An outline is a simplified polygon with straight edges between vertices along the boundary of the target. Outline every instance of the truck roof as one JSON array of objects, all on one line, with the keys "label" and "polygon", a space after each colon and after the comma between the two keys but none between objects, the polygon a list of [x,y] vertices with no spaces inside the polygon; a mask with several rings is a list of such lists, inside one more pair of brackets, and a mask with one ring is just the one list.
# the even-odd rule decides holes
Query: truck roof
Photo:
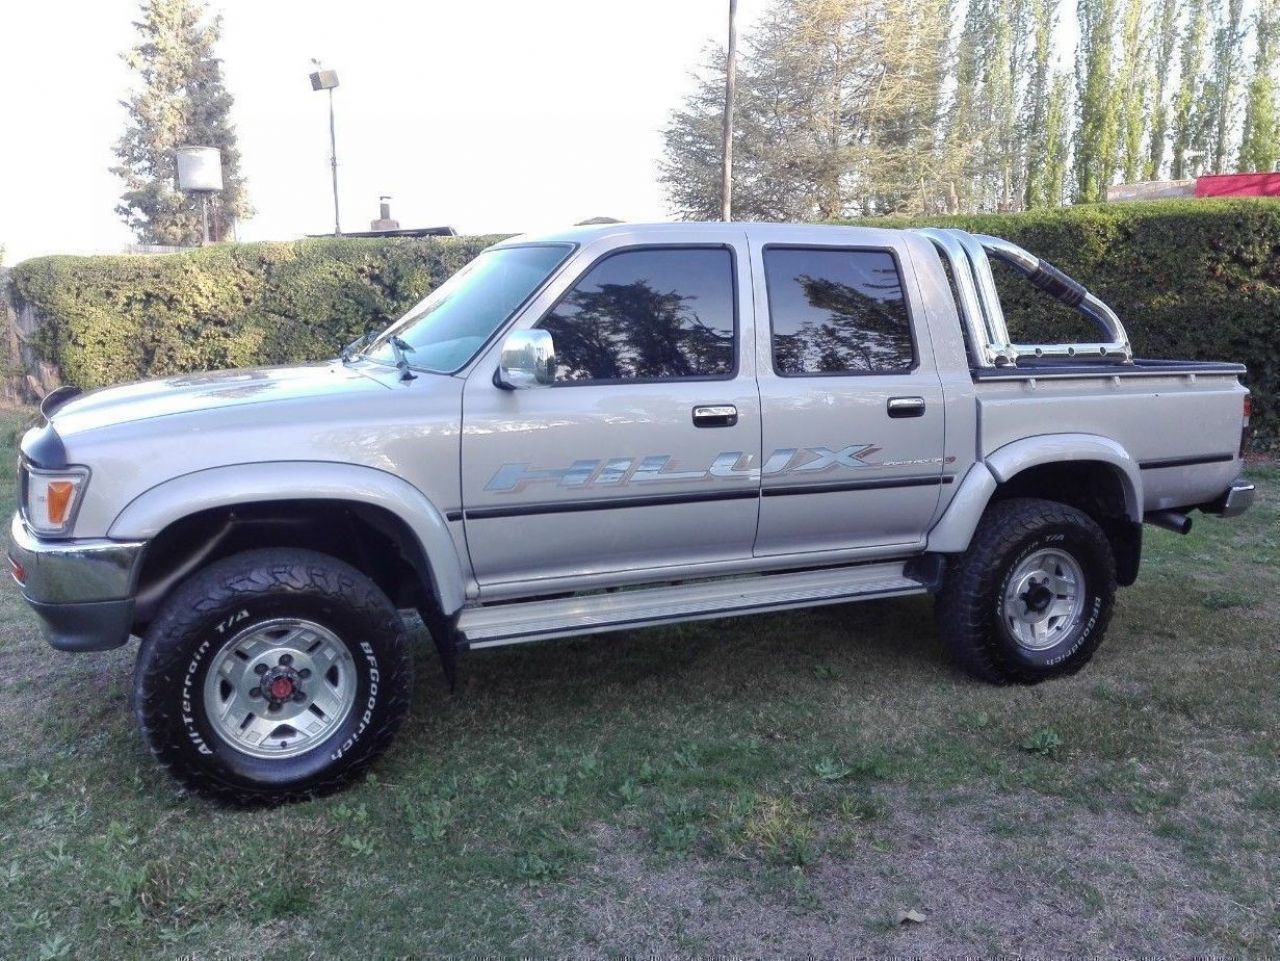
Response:
[{"label": "truck roof", "polygon": [[729,221],[687,221],[648,223],[613,223],[576,226],[554,231],[524,234],[504,240],[495,246],[506,246],[530,243],[564,242],[583,243],[605,237],[624,236],[678,242],[683,236],[704,235],[710,229],[721,229],[747,235],[754,239],[779,242],[829,242],[842,236],[852,240],[872,241],[878,236],[903,233],[893,228],[821,224],[789,224]]}]

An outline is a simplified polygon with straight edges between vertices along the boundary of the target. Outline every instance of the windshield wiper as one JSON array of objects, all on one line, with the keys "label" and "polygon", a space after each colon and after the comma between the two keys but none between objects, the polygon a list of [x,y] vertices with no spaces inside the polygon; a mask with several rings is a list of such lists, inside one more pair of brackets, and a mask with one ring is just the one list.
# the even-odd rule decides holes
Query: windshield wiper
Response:
[{"label": "windshield wiper", "polygon": [[386,339],[393,350],[396,360],[396,366],[401,372],[401,381],[410,381],[418,378],[411,371],[405,354],[414,352],[414,347],[395,334]]},{"label": "windshield wiper", "polygon": [[372,332],[367,331],[355,340],[343,347],[340,353],[340,358],[344,364],[349,363],[358,357],[368,343]]}]

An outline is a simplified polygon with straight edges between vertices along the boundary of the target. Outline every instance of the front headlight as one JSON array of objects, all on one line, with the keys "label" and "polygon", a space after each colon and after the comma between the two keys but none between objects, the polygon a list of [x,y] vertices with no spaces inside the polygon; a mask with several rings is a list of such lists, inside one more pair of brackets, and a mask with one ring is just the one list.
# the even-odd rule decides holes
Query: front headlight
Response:
[{"label": "front headlight", "polygon": [[33,468],[25,468],[23,503],[25,520],[31,529],[38,534],[60,534],[68,532],[71,528],[84,490],[89,480],[89,472],[86,468],[72,467],[64,470],[50,471]]}]

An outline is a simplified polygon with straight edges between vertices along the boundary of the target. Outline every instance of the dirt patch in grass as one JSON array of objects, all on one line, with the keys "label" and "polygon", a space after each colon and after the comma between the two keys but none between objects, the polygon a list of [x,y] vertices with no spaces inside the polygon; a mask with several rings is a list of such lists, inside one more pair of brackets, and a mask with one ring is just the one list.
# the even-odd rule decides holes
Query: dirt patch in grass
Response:
[{"label": "dirt patch in grass", "polygon": [[[582,946],[649,955],[713,952],[751,957],[893,955],[932,957],[989,954],[1133,956],[1139,954],[1187,955],[1212,952],[1214,941],[1197,928],[1205,918],[1229,918],[1240,910],[1229,899],[1210,890],[1203,876],[1182,858],[1175,842],[1152,839],[1136,821],[1116,812],[1093,814],[1060,802],[1041,803],[1029,812],[1024,799],[953,796],[923,812],[911,796],[898,790],[884,799],[888,813],[850,848],[847,841],[821,854],[810,867],[781,870],[756,862],[725,863],[700,857],[656,858],[640,833],[600,824],[590,834],[596,858],[590,872],[565,887],[527,892],[523,907],[535,923],[533,943],[564,943],[567,935]],[[915,909],[927,919],[923,923],[899,922],[899,913]],[[840,829],[826,823],[821,844],[832,845]]]}]

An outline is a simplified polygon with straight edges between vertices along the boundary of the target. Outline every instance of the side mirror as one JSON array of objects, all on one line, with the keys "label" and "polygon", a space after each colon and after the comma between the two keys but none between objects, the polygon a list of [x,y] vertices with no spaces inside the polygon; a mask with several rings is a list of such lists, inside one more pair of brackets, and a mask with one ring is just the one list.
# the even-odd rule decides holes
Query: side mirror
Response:
[{"label": "side mirror", "polygon": [[534,329],[514,332],[508,335],[502,346],[499,368],[495,376],[497,386],[509,390],[548,386],[554,382],[556,363],[552,335],[544,330]]}]

